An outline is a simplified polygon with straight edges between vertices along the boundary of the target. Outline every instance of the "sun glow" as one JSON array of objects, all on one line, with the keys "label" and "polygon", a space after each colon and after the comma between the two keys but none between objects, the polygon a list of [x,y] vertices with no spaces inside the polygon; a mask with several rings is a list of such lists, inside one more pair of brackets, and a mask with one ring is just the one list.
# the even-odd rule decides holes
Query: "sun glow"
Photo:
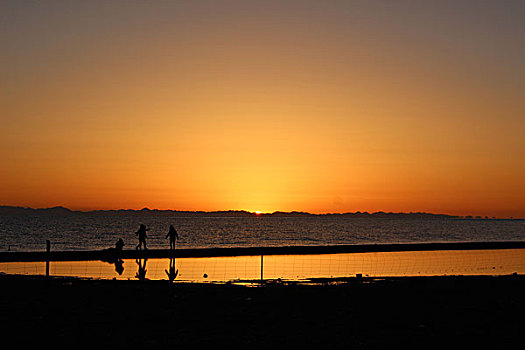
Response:
[{"label": "sun glow", "polygon": [[522,97],[523,71],[522,18],[513,5],[477,4],[475,16],[469,6],[418,5],[340,1],[324,7],[314,2],[228,2],[227,6],[187,2],[134,2],[125,6],[94,1],[75,6],[56,1],[53,6],[35,6],[14,1],[0,1],[0,77],[0,119],[2,123],[0,142],[0,205],[39,207],[64,206],[74,210],[157,208],[195,211],[244,210],[258,216],[277,211],[304,211],[314,213],[337,213],[361,211],[425,212],[506,217],[525,217],[523,112],[525,101]]}]

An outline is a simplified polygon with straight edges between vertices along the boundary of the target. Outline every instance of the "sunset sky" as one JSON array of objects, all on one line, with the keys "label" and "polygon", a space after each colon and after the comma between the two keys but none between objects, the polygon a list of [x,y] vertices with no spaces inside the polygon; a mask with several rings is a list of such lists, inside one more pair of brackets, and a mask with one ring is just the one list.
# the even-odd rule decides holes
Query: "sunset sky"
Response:
[{"label": "sunset sky", "polygon": [[451,214],[525,218],[525,1],[77,1],[1,1],[0,6],[0,205],[47,207],[61,205],[74,209],[150,208],[188,210],[310,211],[314,213],[368,211],[420,211]]}]

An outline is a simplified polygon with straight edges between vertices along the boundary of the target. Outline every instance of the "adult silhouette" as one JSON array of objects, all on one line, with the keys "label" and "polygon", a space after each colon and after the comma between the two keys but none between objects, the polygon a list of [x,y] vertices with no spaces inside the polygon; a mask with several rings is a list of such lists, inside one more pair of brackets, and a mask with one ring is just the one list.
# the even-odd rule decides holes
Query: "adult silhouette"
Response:
[{"label": "adult silhouette", "polygon": [[165,270],[166,275],[167,273],[168,279],[171,283],[172,282],[174,281],[178,274],[178,269],[175,268],[175,258],[170,258],[169,272],[168,270]]},{"label": "adult silhouette", "polygon": [[142,245],[144,245],[144,250],[147,250],[146,243],[146,237],[147,239],[146,231],[150,230],[143,224],[140,224],[140,226],[136,234],[137,235],[139,240],[139,244],[136,247],[137,251],[138,250],[142,248]]},{"label": "adult silhouette", "polygon": [[168,238],[169,236],[170,249],[175,249],[176,241],[179,237],[178,234],[173,225],[170,225],[169,230],[165,238]]}]

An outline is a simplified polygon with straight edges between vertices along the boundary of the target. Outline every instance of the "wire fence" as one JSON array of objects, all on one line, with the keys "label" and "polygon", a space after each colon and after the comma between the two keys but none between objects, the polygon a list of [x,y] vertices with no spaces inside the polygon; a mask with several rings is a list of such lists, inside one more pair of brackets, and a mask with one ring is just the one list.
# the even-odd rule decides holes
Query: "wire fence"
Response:
[{"label": "wire fence", "polygon": [[525,274],[525,249],[490,249],[485,250],[400,251],[396,252],[352,253],[295,255],[271,255],[223,257],[134,259],[117,260],[112,262],[94,261],[21,262],[12,262],[0,263],[0,272],[10,274],[62,276],[101,279],[137,279],[166,280],[190,282],[217,282],[271,280],[289,280],[293,281],[320,278],[342,278],[360,275],[366,277],[401,277],[424,276],[465,275],[492,275]]}]

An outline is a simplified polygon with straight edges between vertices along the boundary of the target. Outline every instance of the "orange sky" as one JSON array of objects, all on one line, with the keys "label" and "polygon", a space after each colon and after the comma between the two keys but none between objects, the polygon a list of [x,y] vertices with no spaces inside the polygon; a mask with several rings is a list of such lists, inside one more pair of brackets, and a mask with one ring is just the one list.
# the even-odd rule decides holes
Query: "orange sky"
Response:
[{"label": "orange sky", "polygon": [[74,209],[149,208],[191,210],[221,210],[338,212],[359,211],[421,211],[452,214],[525,217],[525,89],[524,5],[518,2],[462,3],[378,2],[237,2],[126,2],[90,3],[2,1],[0,7],[0,108],[2,124],[0,142],[0,204],[39,207],[61,205]]}]

